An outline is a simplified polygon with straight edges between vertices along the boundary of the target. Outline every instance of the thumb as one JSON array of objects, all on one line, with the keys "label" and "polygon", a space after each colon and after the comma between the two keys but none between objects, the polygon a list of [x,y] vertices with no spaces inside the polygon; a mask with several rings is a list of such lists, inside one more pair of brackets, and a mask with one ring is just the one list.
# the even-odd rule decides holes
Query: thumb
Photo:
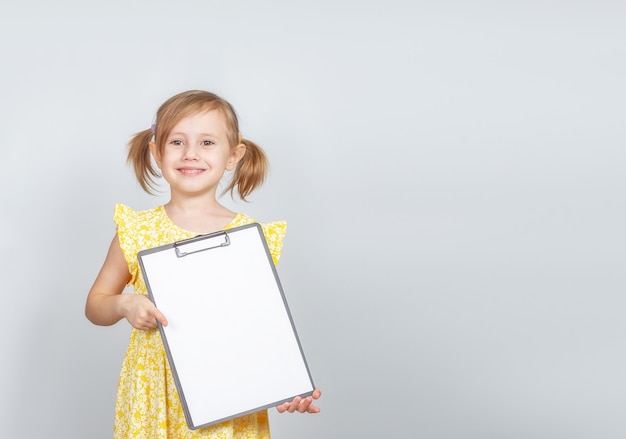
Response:
[{"label": "thumb", "polygon": [[155,309],[154,316],[158,322],[162,324],[163,326],[167,326],[168,324],[168,322],[166,318],[162,312],[157,309]]}]

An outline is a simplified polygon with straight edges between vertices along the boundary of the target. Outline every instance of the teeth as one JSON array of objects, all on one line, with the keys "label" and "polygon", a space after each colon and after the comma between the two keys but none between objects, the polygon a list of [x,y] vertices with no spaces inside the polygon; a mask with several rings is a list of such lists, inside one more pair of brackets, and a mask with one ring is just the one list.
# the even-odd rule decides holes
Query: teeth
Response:
[{"label": "teeth", "polygon": [[190,175],[196,175],[202,172],[202,170],[198,169],[181,169],[181,171],[183,174]]}]

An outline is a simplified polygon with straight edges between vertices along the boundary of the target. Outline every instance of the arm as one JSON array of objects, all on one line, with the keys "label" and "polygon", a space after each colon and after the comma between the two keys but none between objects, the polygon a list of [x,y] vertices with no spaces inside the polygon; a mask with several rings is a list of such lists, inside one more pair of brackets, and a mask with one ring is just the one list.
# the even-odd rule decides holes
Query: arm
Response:
[{"label": "arm", "polygon": [[157,320],[164,325],[167,325],[167,321],[163,315],[145,295],[135,294],[122,294],[125,286],[131,278],[124,255],[120,247],[118,238],[116,233],[112,241],[103,265],[89,292],[86,303],[85,312],[86,317],[94,324],[108,326],[116,323],[125,317],[134,328],[145,330],[152,329],[157,326]]}]

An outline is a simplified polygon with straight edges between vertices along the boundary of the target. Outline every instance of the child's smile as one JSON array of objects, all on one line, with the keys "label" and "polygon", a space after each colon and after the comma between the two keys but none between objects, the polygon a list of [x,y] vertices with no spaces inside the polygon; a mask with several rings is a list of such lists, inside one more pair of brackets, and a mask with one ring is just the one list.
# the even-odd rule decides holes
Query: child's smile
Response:
[{"label": "child's smile", "polygon": [[183,168],[179,168],[179,170],[183,175],[188,176],[195,176],[200,174],[205,171],[204,170],[199,168],[181,167]]}]

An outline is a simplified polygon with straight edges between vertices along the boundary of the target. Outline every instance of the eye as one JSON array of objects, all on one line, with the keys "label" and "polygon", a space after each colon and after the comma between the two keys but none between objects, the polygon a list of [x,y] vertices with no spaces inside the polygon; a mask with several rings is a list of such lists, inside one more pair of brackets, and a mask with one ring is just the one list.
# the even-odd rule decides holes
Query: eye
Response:
[{"label": "eye", "polygon": [[210,140],[205,140],[201,142],[201,145],[204,147],[208,147],[214,145],[214,142]]},{"label": "eye", "polygon": [[178,139],[174,139],[169,142],[171,145],[178,146],[182,146],[183,144],[182,140]]}]

